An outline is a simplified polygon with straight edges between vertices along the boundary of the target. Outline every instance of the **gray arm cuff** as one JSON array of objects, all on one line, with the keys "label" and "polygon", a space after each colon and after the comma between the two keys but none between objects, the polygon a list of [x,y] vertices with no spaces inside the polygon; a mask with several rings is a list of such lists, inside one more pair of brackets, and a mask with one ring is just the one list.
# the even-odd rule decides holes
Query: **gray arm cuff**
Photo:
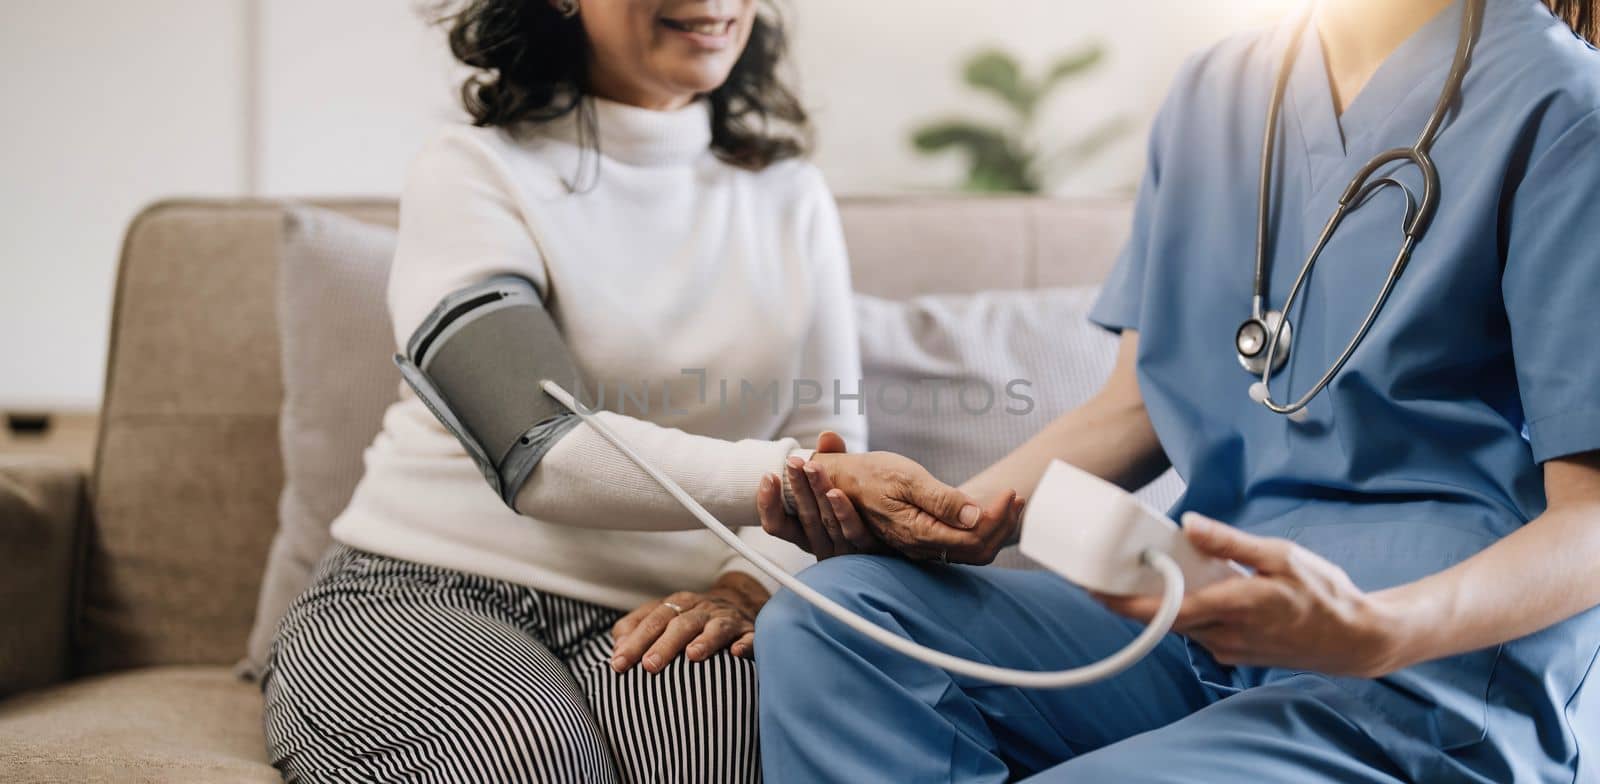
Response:
[{"label": "gray arm cuff", "polygon": [[456,437],[497,495],[513,510],[516,495],[545,454],[581,420],[540,389],[540,381],[549,379],[583,388],[581,374],[551,315],[546,311],[536,289],[525,278],[498,277],[450,294],[438,305],[394,359],[404,379],[443,426]]},{"label": "gray arm cuff", "polygon": [[581,423],[581,419],[570,411],[555,416],[536,425],[518,439],[517,443],[510,449],[502,463],[499,471],[502,482],[502,500],[515,510],[515,496],[540,461],[568,432]]}]

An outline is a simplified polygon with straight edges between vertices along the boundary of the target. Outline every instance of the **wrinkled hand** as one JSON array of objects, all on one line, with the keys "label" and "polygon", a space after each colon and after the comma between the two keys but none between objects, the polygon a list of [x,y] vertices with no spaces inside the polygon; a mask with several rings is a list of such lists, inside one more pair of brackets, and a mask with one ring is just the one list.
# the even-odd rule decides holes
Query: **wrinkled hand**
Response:
[{"label": "wrinkled hand", "polygon": [[[1255,570],[1254,576],[1228,579],[1187,595],[1173,629],[1199,642],[1222,664],[1283,667],[1359,677],[1377,677],[1396,669],[1392,622],[1381,605],[1359,589],[1339,566],[1288,540],[1255,536],[1191,512],[1184,516],[1184,535],[1202,553],[1233,560]],[[1159,607],[1160,597],[1116,597],[1096,596],[1112,611],[1137,620],[1148,621]]]},{"label": "wrinkled hand", "polygon": [[[791,483],[802,515],[814,504],[829,531],[837,529],[857,552],[890,548],[914,559],[983,564],[991,562],[1001,548],[1015,540],[1022,505],[1013,492],[1000,494],[985,508],[959,490],[940,482],[913,460],[888,452],[853,454],[819,451],[804,468],[805,483]],[[780,517],[763,510],[763,526],[768,532],[811,550],[807,543],[797,541]],[[810,487],[810,495],[798,489]]]},{"label": "wrinkled hand", "polygon": [[[796,513],[790,514],[785,510],[782,498],[782,480],[775,474],[764,475],[757,493],[757,507],[764,530],[773,535],[793,543],[822,560],[834,556],[860,552],[871,552],[883,549],[870,531],[856,519],[848,525],[842,523],[826,503],[818,503],[819,493],[805,491],[809,487],[823,486],[823,493],[833,489],[826,476],[819,476],[814,464],[793,456],[787,462],[784,470],[795,497]],[[832,431],[824,431],[818,437],[816,453],[845,453],[846,446],[842,438]]]},{"label": "wrinkled hand", "polygon": [[[611,666],[615,672],[625,672],[640,662],[646,672],[659,673],[675,658],[683,653],[690,662],[700,662],[725,649],[746,659],[754,655],[754,618],[770,596],[765,588],[746,574],[731,572],[722,576],[711,589],[703,593],[679,592],[641,606],[617,621],[612,630],[615,645]],[[682,608],[681,613],[670,605]]]}]

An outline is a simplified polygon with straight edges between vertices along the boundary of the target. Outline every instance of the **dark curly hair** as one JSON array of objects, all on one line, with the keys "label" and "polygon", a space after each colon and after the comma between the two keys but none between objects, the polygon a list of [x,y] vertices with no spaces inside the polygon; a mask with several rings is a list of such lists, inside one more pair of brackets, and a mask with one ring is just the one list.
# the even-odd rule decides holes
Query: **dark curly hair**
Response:
[{"label": "dark curly hair", "polygon": [[[447,0],[434,6],[436,20],[448,29],[449,44],[455,58],[476,71],[461,86],[461,101],[477,126],[494,127],[547,122],[578,111],[589,147],[595,145],[594,118],[584,99],[589,89],[588,44],[579,18],[565,18],[544,0]],[[788,45],[780,13],[770,2],[764,2],[756,15],[746,47],[724,83],[707,95],[711,113],[712,149],[721,160],[754,171],[806,152],[809,139],[808,115],[778,73]]]},{"label": "dark curly hair", "polygon": [[1600,44],[1600,3],[1595,0],[1544,0],[1554,14],[1566,21],[1576,34],[1592,44]]}]

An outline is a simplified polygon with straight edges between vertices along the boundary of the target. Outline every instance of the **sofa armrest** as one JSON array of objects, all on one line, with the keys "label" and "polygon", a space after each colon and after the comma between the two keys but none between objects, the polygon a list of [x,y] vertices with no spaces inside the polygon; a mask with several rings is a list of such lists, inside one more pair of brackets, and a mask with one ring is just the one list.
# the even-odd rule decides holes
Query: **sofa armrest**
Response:
[{"label": "sofa armrest", "polygon": [[6,608],[0,614],[0,697],[62,681],[69,674],[73,612],[77,595],[85,502],[85,478],[82,469],[62,459],[31,456],[0,456],[0,607]]}]

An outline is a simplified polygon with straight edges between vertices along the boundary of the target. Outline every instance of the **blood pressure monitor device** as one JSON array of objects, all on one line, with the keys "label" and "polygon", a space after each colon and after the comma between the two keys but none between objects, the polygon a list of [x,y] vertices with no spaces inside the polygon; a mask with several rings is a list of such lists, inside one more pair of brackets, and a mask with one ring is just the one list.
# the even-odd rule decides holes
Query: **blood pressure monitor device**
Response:
[{"label": "blood pressure monitor device", "polygon": [[1112,595],[1159,595],[1162,590],[1161,574],[1145,565],[1145,552],[1154,551],[1168,554],[1182,572],[1186,589],[1190,592],[1230,577],[1248,575],[1248,571],[1231,562],[1209,557],[1194,550],[1176,523],[1112,483],[1057,459],[1051,464],[1026,504],[1019,547],[1021,553],[1071,582],[1092,591]]}]

